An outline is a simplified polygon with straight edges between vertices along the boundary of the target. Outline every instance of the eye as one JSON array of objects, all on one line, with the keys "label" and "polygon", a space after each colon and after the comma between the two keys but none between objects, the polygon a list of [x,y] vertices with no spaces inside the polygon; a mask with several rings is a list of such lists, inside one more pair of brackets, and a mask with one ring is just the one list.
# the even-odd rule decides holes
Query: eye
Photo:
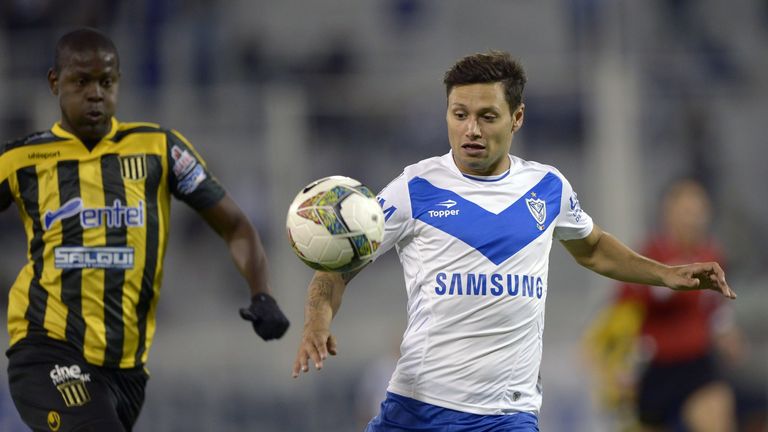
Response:
[{"label": "eye", "polygon": [[105,88],[110,88],[113,84],[113,80],[110,78],[106,78],[101,81],[101,86]]},{"label": "eye", "polygon": [[462,111],[455,111],[454,113],[454,117],[459,120],[463,120],[467,118],[467,113]]},{"label": "eye", "polygon": [[484,114],[483,117],[484,120],[490,122],[495,121],[497,117],[496,115],[492,114]]},{"label": "eye", "polygon": [[79,78],[76,80],[76,84],[78,87],[82,87],[86,86],[87,82],[87,80],[83,78]]}]

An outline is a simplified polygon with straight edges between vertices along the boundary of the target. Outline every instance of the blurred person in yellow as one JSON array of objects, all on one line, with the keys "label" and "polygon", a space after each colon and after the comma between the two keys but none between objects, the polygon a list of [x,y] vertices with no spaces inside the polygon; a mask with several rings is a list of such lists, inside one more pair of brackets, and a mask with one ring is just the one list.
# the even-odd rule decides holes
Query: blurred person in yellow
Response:
[{"label": "blurred person in yellow", "polygon": [[0,146],[0,211],[16,204],[28,238],[28,260],[10,290],[8,320],[10,340],[8,372],[10,392],[23,421],[35,431],[131,431],[142,407],[148,375],[145,366],[155,330],[155,313],[160,290],[169,226],[171,195],[195,209],[227,244],[232,260],[250,288],[251,306],[240,311],[264,340],[280,338],[290,324],[271,295],[265,253],[258,235],[242,211],[208,169],[200,155],[179,132],[148,123],[121,123],[115,117],[121,73],[118,52],[109,36],[89,28],[71,31],[59,39],[48,78],[49,89],[58,99],[61,117],[51,128]]},{"label": "blurred person in yellow", "polygon": [[[705,291],[672,291],[658,287],[635,284],[623,284],[612,304],[599,315],[587,333],[586,346],[597,375],[600,404],[619,413],[628,430],[655,431],[728,432],[736,430],[734,394],[721,373],[721,361],[736,361],[744,355],[739,333],[734,323],[731,309],[717,296]],[[649,236],[642,250],[643,255],[667,264],[675,265],[687,262],[724,261],[722,250],[711,232],[712,209],[709,195],[700,183],[690,178],[683,178],[673,182],[666,191],[662,200],[659,229]]]}]

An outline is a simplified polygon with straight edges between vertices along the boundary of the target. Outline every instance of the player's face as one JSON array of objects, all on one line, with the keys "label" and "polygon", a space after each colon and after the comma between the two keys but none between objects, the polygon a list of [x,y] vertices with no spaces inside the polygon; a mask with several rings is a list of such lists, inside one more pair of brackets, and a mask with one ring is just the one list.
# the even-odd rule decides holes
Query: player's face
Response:
[{"label": "player's face", "polygon": [[449,140],[455,162],[461,172],[472,175],[488,176],[501,174],[509,168],[509,160],[508,156],[514,133],[522,126],[524,105],[521,105],[512,113],[505,97],[502,83],[483,83],[454,86],[448,96],[447,121]]},{"label": "player's face", "polygon": [[79,52],[68,50],[62,53],[61,68],[58,74],[52,70],[48,74],[49,83],[52,93],[58,96],[62,115],[61,122],[63,128],[85,141],[98,141],[110,131],[111,119],[115,112],[118,94],[119,72],[115,53],[103,50],[85,50]]}]

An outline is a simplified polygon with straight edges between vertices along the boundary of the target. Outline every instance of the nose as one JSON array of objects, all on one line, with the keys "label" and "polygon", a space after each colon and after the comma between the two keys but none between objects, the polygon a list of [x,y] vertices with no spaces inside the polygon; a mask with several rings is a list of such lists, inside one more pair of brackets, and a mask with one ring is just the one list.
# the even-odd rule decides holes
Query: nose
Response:
[{"label": "nose", "polygon": [[103,100],[103,90],[102,86],[98,83],[93,83],[88,86],[88,90],[86,96],[89,101],[96,102]]},{"label": "nose", "polygon": [[474,140],[475,139],[482,137],[482,133],[479,126],[477,119],[471,118],[467,121],[467,127],[466,134],[467,138]]}]

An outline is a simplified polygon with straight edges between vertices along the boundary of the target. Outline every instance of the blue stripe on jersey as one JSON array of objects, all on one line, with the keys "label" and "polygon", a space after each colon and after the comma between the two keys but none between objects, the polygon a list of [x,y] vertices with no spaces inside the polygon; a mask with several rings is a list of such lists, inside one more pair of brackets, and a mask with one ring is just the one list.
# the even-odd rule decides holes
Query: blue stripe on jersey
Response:
[{"label": "blue stripe on jersey", "polygon": [[[436,187],[422,177],[415,177],[409,181],[409,191],[412,208],[412,217],[430,225],[462,241],[484,255],[496,265],[500,264],[540,236],[559,214],[562,190],[562,180],[552,173],[548,173],[523,196],[500,213],[495,214],[464,198],[452,191]],[[544,201],[546,214],[543,223],[538,223],[533,214],[535,210],[529,207],[526,199],[535,199]]]},{"label": "blue stripe on jersey", "polygon": [[380,413],[368,425],[364,432],[392,432],[399,431],[442,432],[446,431],[459,432],[539,432],[537,417],[533,414],[526,412],[504,415],[482,415],[467,413],[440,407],[388,392],[387,397],[381,404]]}]

